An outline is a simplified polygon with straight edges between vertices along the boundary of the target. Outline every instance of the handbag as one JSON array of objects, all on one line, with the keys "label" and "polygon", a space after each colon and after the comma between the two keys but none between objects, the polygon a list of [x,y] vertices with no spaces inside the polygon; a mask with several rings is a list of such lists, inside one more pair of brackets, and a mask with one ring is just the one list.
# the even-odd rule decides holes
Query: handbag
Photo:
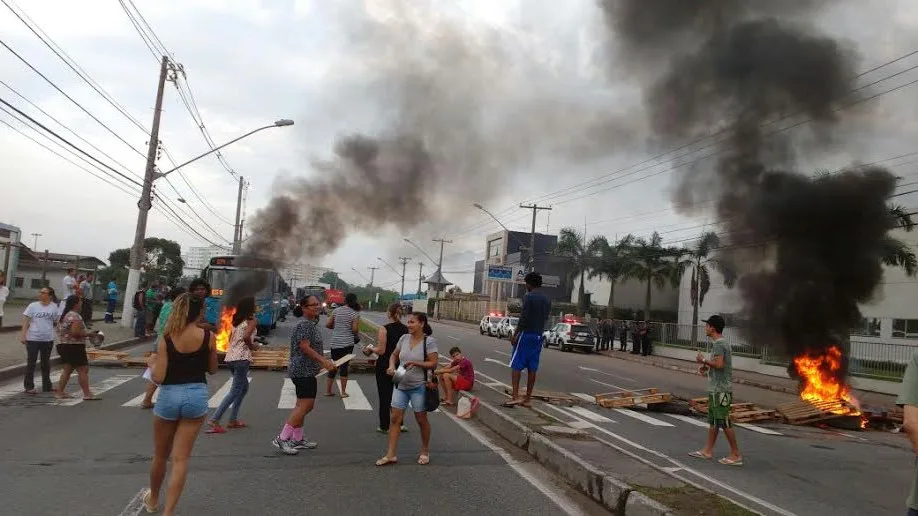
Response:
[{"label": "handbag", "polygon": [[[437,410],[440,404],[439,391],[436,378],[434,377],[432,381],[428,381],[427,377],[428,373],[427,368],[424,369],[425,389],[425,410],[428,412],[432,412]],[[425,335],[423,343],[423,348],[424,358],[426,361],[427,351],[426,345],[427,339]]]}]

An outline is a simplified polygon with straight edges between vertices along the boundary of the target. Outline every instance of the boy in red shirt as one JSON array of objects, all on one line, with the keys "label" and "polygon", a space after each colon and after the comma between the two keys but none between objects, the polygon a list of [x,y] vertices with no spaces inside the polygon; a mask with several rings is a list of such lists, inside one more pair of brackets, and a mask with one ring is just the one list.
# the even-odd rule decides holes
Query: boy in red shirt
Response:
[{"label": "boy in red shirt", "polygon": [[451,406],[455,404],[454,398],[456,391],[470,391],[474,384],[474,371],[473,366],[470,360],[462,355],[460,348],[454,346],[450,351],[450,355],[452,361],[449,367],[438,369],[433,372],[439,377],[439,385],[443,386],[445,393],[445,398],[441,399],[442,405]]}]

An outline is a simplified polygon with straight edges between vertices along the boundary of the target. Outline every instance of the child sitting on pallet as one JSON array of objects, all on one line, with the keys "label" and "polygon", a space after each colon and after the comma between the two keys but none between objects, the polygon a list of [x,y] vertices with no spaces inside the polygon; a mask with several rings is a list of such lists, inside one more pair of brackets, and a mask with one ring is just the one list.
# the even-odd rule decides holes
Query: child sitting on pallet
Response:
[{"label": "child sitting on pallet", "polygon": [[441,399],[442,404],[448,406],[455,405],[455,391],[470,391],[474,384],[474,369],[470,360],[463,355],[459,347],[453,347],[450,351],[450,356],[453,360],[448,367],[438,369],[433,372],[438,376],[440,386],[444,389],[445,397]]}]

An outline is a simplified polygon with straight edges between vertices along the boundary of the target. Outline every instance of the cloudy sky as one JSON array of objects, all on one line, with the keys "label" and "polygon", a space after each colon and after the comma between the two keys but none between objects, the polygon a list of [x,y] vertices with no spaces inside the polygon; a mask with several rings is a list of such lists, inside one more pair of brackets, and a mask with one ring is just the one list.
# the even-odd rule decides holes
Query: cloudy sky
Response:
[{"label": "cloudy sky", "polygon": [[[151,212],[147,234],[177,240],[183,247],[224,244],[232,238],[237,186],[230,169],[250,182],[244,215],[250,220],[290,179],[323,180],[313,163],[332,158],[335,142],[344,135],[386,133],[395,119],[423,124],[435,117],[444,155],[456,156],[454,177],[431,183],[422,220],[379,228],[341,227],[347,236],[340,247],[304,260],[337,269],[347,281],[360,283],[378,256],[395,265],[399,256],[413,257],[406,282],[416,283],[419,259],[430,273],[431,261],[401,239],[409,236],[435,258],[439,248],[430,239],[439,236],[454,240],[445,250],[446,278],[469,289],[474,262],[485,254],[485,235],[500,226],[470,205],[480,201],[510,228],[528,231],[531,214],[514,207],[524,201],[554,206],[538,216],[537,230],[553,232],[568,224],[587,229],[587,235],[661,232],[670,244],[686,241],[717,220],[707,213],[686,219],[669,208],[673,165],[704,153],[669,162],[677,153],[646,161],[664,152],[647,133],[638,88],[629,78],[615,75],[614,59],[607,54],[602,16],[591,0],[566,0],[561,11],[552,0],[420,0],[411,3],[388,0],[97,0],[5,0],[0,9],[0,55],[0,96],[127,178],[86,163],[8,113],[0,111],[0,176],[4,185],[0,221],[21,227],[28,246],[37,232],[39,249],[107,258],[111,250],[131,245],[136,222],[137,182],[143,170],[162,45],[186,74],[166,87],[160,139],[166,152],[157,163],[162,171],[209,150],[197,118],[217,145],[282,117],[296,120],[296,126],[266,130],[225,149],[222,163],[211,155],[156,183],[157,209]],[[858,46],[864,71],[918,49],[918,5],[908,0],[841,3],[817,20],[821,28]],[[907,86],[867,103],[844,128],[847,146],[807,166],[837,167],[851,161],[869,162],[915,152],[916,87]],[[918,54],[864,76],[867,83],[904,72],[876,85],[878,92],[918,79]],[[427,89],[414,91],[420,107],[404,117],[405,90],[395,94],[405,76],[404,61],[416,68]],[[108,102],[58,58],[12,11],[16,11],[114,101]],[[461,112],[476,103],[488,108],[487,130],[468,126]],[[897,174],[912,174],[918,156],[886,162]],[[397,275],[384,265],[377,272],[377,285],[397,285]],[[70,101],[11,52],[11,48],[74,100]],[[145,42],[124,8],[148,35],[152,29],[159,41]],[[57,156],[16,131],[21,131],[67,158]],[[451,116],[464,121],[451,131],[447,122]],[[903,204],[915,206],[915,197],[902,197]],[[341,210],[369,209],[343,203]],[[396,199],[390,210],[405,209]]]}]

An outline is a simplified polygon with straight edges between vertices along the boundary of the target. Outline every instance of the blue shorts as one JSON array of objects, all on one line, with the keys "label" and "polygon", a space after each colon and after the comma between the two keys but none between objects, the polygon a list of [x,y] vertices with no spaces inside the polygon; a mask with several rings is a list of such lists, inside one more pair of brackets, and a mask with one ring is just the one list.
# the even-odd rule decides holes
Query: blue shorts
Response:
[{"label": "blue shorts", "polygon": [[531,372],[537,372],[539,365],[539,360],[542,347],[542,335],[534,332],[522,332],[519,335],[517,344],[513,347],[510,364],[511,368],[516,371],[520,371],[527,369]]},{"label": "blue shorts", "polygon": [[415,413],[422,412],[426,412],[426,407],[425,394],[426,388],[424,384],[409,390],[402,390],[397,387],[393,388],[391,407],[401,410],[406,410],[408,406],[409,402],[412,408]]},{"label": "blue shorts", "polygon": [[187,384],[161,385],[153,411],[156,416],[167,421],[176,421],[182,419],[195,419],[207,415],[209,394],[206,383],[191,383]]}]

